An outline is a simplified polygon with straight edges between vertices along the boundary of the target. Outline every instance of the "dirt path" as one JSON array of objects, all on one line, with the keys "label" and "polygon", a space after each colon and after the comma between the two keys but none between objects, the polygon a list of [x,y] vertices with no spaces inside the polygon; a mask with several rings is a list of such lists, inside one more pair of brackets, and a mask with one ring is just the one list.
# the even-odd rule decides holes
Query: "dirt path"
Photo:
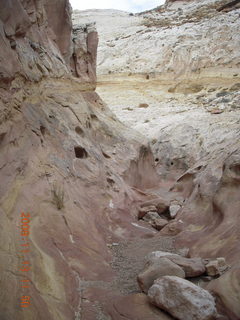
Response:
[{"label": "dirt path", "polygon": [[113,259],[112,263],[112,267],[116,273],[116,278],[113,284],[114,287],[117,288],[120,293],[124,295],[140,292],[137,281],[137,276],[143,268],[145,264],[145,257],[153,251],[160,251],[177,252],[174,248],[174,238],[170,237],[155,237],[151,238],[145,239],[138,238],[126,241],[116,244],[112,246]]}]

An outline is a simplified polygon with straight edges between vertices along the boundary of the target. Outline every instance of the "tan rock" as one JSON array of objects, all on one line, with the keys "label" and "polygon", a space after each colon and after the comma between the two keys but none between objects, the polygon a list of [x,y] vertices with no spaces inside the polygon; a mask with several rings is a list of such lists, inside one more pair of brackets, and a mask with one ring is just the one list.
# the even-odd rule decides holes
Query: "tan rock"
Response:
[{"label": "tan rock", "polygon": [[148,212],[154,212],[156,211],[156,207],[153,205],[147,205],[149,206],[141,207],[139,208],[138,217],[138,219],[142,219]]},{"label": "tan rock", "polygon": [[157,219],[159,219],[159,214],[157,212],[149,211],[151,212],[147,212],[145,216],[143,218],[144,221],[149,222],[153,222]]},{"label": "tan rock", "polygon": [[174,219],[176,216],[178,212],[181,208],[181,206],[176,204],[171,204],[173,205],[170,205],[169,209],[171,218]]},{"label": "tan rock", "polygon": [[161,258],[161,259],[151,262],[147,263],[144,270],[138,275],[137,280],[140,288],[143,292],[147,293],[149,288],[153,285],[154,281],[162,276],[171,275],[177,276],[183,278],[185,277],[185,273],[183,269],[171,261],[167,258]]},{"label": "tan rock", "polygon": [[168,221],[165,219],[158,218],[154,220],[151,223],[151,224],[153,227],[154,228],[159,231],[163,228],[168,224]]},{"label": "tan rock", "polygon": [[147,263],[158,262],[156,261],[161,261],[161,259],[166,258],[170,260],[174,263],[181,267],[184,271],[185,273],[185,277],[196,277],[201,275],[206,272],[206,268],[203,259],[199,258],[187,258],[173,253],[160,251],[157,251],[150,253],[146,258]]},{"label": "tan rock", "polygon": [[183,229],[183,222],[181,221],[171,221],[173,222],[169,222],[161,231],[161,234],[166,235],[176,235],[182,231]]},{"label": "tan rock", "polygon": [[206,269],[202,259],[200,258],[186,258],[179,256],[169,256],[168,259],[175,263],[181,267],[182,267],[185,272],[186,278],[196,277],[201,275],[205,273]]},{"label": "tan rock", "polygon": [[208,275],[211,276],[215,276],[220,275],[220,271],[218,261],[216,260],[212,260],[214,261],[210,261],[206,266],[206,270]]},{"label": "tan rock", "polygon": [[213,320],[217,313],[216,311],[214,298],[212,296],[209,292],[199,287],[184,279],[178,277],[172,276],[164,276],[163,278],[157,279],[149,290],[148,295],[150,302],[169,313],[174,317],[180,320]]}]

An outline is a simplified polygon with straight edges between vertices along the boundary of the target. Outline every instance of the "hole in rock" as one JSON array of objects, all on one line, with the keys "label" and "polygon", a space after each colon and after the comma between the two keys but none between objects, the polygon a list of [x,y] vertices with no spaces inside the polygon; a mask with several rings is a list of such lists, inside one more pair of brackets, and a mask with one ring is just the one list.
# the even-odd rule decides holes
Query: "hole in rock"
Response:
[{"label": "hole in rock", "polygon": [[102,152],[103,156],[108,159],[111,158],[109,155],[104,152]]},{"label": "hole in rock", "polygon": [[[92,120],[93,119],[97,120],[98,119],[96,115],[95,114],[91,114],[90,116]],[[95,100],[95,102],[96,102],[96,101]]]},{"label": "hole in rock", "polygon": [[83,147],[78,146],[74,147],[74,149],[76,158],[80,158],[81,159],[86,158],[88,157],[88,153],[87,152]]},{"label": "hole in rock", "polygon": [[107,178],[107,182],[112,186],[116,183],[115,182],[113,179],[109,178]]},{"label": "hole in rock", "polygon": [[172,167],[174,164],[174,162],[173,162],[170,163]]},{"label": "hole in rock", "polygon": [[163,211],[160,215],[160,217],[161,215],[163,219],[164,217],[168,219],[168,220],[172,218],[171,217],[169,207]]},{"label": "hole in rock", "polygon": [[155,162],[159,162],[159,159],[157,158],[156,157]]},{"label": "hole in rock", "polygon": [[44,126],[40,125],[40,131],[43,136],[45,135],[46,129]]},{"label": "hole in rock", "polygon": [[84,133],[83,129],[79,126],[78,125],[75,129],[75,132],[80,135],[84,135]]}]

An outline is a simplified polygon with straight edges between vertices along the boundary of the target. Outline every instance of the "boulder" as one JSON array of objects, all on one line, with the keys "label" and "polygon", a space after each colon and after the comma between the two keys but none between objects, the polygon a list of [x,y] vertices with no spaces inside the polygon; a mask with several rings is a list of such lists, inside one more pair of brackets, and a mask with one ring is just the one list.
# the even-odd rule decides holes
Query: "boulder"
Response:
[{"label": "boulder", "polygon": [[170,275],[179,276],[177,277],[183,278],[185,277],[185,273],[183,269],[168,259],[166,258],[161,258],[161,259],[147,263],[144,270],[138,275],[137,280],[140,288],[143,292],[147,293],[149,289],[153,284],[155,280],[163,276]]},{"label": "boulder", "polygon": [[150,302],[169,313],[177,319],[182,320],[209,320],[213,319],[217,314],[215,306],[215,302],[213,296],[207,291],[199,287],[184,279],[174,276],[164,276],[163,278],[157,279],[148,291],[148,295]]},{"label": "boulder", "polygon": [[202,259],[200,258],[188,258],[182,257],[178,255],[176,256],[169,256],[168,259],[180,266],[185,272],[186,278],[191,277],[196,277],[201,275],[205,273],[206,272],[206,268]]},{"label": "boulder", "polygon": [[199,258],[188,258],[172,253],[160,251],[156,251],[149,254],[146,259],[149,264],[153,263],[154,262],[160,261],[164,258],[166,258],[170,260],[174,263],[181,267],[184,271],[186,277],[196,277],[201,275],[206,272],[206,268],[203,259]]}]

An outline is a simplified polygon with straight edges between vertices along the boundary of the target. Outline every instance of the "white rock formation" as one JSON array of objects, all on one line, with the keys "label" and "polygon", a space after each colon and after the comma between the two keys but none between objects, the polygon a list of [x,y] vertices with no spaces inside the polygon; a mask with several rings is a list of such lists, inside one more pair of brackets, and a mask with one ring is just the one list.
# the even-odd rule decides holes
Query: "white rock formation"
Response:
[{"label": "white rock formation", "polygon": [[[163,178],[173,169],[181,173],[187,169],[200,159],[208,155],[210,150],[214,151],[222,149],[240,138],[239,128],[240,124],[240,21],[239,17],[240,9],[221,11],[220,8],[230,1],[224,0],[204,0],[200,1],[179,1],[159,7],[155,10],[131,16],[129,13],[115,10],[92,10],[74,12],[74,24],[96,21],[100,40],[98,54],[98,84],[97,91],[124,124],[135,129],[150,139],[156,160],[156,166],[161,167],[161,174]],[[140,103],[148,104],[148,108],[139,108]]]}]

